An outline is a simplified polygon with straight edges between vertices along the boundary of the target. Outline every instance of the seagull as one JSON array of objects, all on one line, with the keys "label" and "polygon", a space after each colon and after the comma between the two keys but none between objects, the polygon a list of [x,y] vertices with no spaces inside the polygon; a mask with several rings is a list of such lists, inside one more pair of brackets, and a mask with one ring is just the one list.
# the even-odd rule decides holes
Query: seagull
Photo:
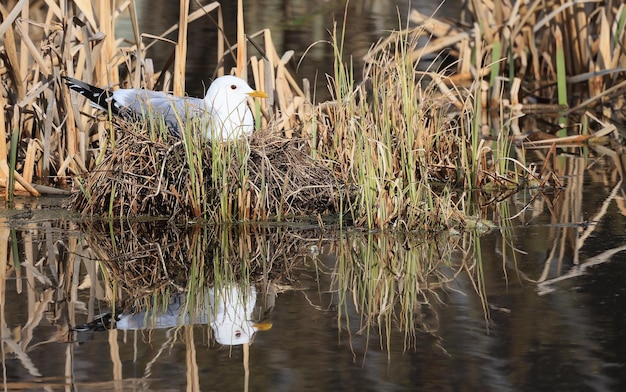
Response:
[{"label": "seagull", "polygon": [[242,79],[230,75],[217,78],[211,85],[203,99],[190,97],[178,97],[164,92],[141,89],[129,89],[105,90],[68,76],[64,77],[69,88],[81,94],[91,101],[91,106],[108,111],[121,117],[131,118],[163,120],[173,136],[180,138],[183,131],[188,123],[198,121],[202,129],[202,136],[207,140],[230,141],[250,136],[254,129],[254,117],[247,103],[248,97],[269,98],[265,92],[253,89]]}]

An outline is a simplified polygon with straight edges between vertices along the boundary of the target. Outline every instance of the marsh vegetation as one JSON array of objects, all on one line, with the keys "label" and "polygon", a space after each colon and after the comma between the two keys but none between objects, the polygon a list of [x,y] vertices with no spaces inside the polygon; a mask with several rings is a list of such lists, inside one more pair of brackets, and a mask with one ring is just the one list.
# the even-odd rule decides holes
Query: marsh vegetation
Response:
[{"label": "marsh vegetation", "polygon": [[[375,228],[393,227],[434,231],[465,225],[466,218],[476,216],[470,190],[505,192],[524,188],[559,186],[559,180],[549,165],[532,166],[526,150],[540,146],[539,158],[551,160],[550,147],[575,145],[607,145],[615,152],[621,139],[614,124],[624,100],[619,90],[624,62],[624,9],[607,2],[579,27],[587,6],[556,2],[528,8],[518,3],[489,8],[483,3],[472,3],[465,12],[466,28],[451,25],[414,11],[408,16],[399,15],[398,30],[371,47],[362,70],[353,68],[344,49],[345,26],[336,25],[330,36],[329,49],[335,52],[335,71],[327,78],[332,100],[312,103],[309,81],[299,81],[290,69],[294,53],[277,53],[267,30],[245,35],[243,8],[239,8],[237,42],[229,47],[223,34],[217,34],[218,53],[213,74],[235,73],[269,94],[270,100],[255,103],[259,130],[251,140],[208,147],[193,137],[193,128],[184,142],[173,146],[155,124],[130,124],[89,108],[62,85],[60,77],[67,74],[97,85],[171,90],[184,95],[186,40],[186,26],[199,19],[225,30],[220,5],[216,1],[190,12],[189,5],[182,1],[179,24],[156,36],[138,31],[133,1],[116,8],[90,8],[79,2],[58,6],[29,7],[25,1],[6,14],[5,33],[5,88],[1,144],[7,198],[16,192],[39,195],[35,182],[62,188],[69,184],[74,190],[72,207],[90,216],[128,217],[154,214],[174,219],[202,219],[208,222],[283,220],[289,217],[334,214],[347,224]],[[172,60],[163,70],[153,70],[146,49],[172,31],[177,31],[178,40],[171,43]],[[550,130],[521,126],[537,111],[560,116]],[[115,38],[116,17],[129,12],[135,40],[128,42]],[[444,61],[427,63],[421,58],[433,54]],[[235,59],[234,69],[225,68],[228,57]]]}]

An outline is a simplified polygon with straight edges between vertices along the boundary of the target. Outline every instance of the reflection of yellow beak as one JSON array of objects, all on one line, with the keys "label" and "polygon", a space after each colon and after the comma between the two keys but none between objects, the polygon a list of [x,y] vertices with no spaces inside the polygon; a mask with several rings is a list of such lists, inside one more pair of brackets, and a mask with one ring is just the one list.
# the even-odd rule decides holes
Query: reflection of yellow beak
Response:
[{"label": "reflection of yellow beak", "polygon": [[260,322],[262,323],[257,323],[253,324],[253,327],[260,331],[266,331],[270,329],[271,329],[273,324],[270,322]]},{"label": "reflection of yellow beak", "polygon": [[268,98],[268,96],[265,92],[257,90],[255,90],[246,94],[249,95],[249,96],[257,98]]}]

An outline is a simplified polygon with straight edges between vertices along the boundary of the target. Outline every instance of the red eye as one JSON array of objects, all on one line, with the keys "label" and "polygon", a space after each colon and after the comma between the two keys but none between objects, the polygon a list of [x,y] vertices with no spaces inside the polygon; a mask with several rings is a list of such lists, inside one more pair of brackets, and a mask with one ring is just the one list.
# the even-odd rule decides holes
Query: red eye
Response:
[{"label": "red eye", "polygon": [[233,90],[236,90],[237,88],[237,86],[233,84],[234,85],[232,85],[229,87]]}]

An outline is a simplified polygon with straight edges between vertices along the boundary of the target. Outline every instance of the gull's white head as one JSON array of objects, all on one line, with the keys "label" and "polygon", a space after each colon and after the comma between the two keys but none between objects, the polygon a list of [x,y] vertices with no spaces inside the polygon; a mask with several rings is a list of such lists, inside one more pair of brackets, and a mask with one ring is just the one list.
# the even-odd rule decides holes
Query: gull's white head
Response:
[{"label": "gull's white head", "polygon": [[257,294],[254,286],[246,287],[241,287],[233,285],[219,288],[212,288],[210,292],[210,297],[213,303],[214,314],[211,323],[215,338],[218,343],[225,345],[238,345],[249,343],[256,331],[261,330],[266,330],[271,328],[271,323],[255,323],[251,321],[252,313],[256,303],[256,298]]},{"label": "gull's white head", "polygon": [[267,94],[261,91],[252,89],[244,80],[234,76],[223,76],[216,79],[210,86],[204,99],[206,107],[209,108],[212,115],[212,122],[207,131],[207,137],[211,139],[216,138],[224,140],[232,140],[251,135],[254,129],[254,118],[247,104],[248,97],[267,98]]}]

